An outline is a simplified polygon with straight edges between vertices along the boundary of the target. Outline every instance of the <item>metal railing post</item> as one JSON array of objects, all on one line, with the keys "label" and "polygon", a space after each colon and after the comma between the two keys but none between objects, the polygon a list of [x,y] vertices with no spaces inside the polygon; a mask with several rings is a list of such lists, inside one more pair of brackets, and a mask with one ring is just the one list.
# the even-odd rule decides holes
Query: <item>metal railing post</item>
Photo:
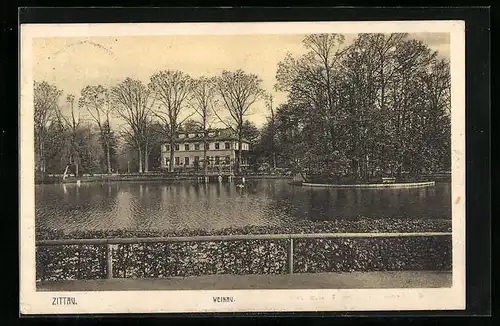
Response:
[{"label": "metal railing post", "polygon": [[112,244],[107,244],[106,247],[106,259],[107,263],[106,267],[107,275],[107,279],[112,279],[113,277],[113,269],[112,250]]},{"label": "metal railing post", "polygon": [[288,264],[289,274],[292,275],[293,273],[293,238],[291,238],[289,239],[288,254]]},{"label": "metal railing post", "polygon": [[[42,240],[36,241],[37,270],[39,267],[42,279],[45,270],[43,253],[38,252],[40,246],[45,247],[76,245],[91,245],[106,246],[105,251],[105,259],[103,268],[105,268],[106,278],[113,279],[113,258],[112,247],[115,245],[121,245],[157,243],[207,242],[222,241],[259,240],[288,240],[287,260],[288,264],[288,272],[291,276],[294,272],[294,239],[321,239],[344,238],[362,238],[366,239],[381,238],[424,237],[451,236],[452,232],[424,232],[402,233],[322,233],[280,234],[250,234],[228,235],[206,236],[182,237],[160,237],[140,238],[72,239]],[[81,258],[81,251],[79,254],[79,261]],[[79,270],[81,264],[79,263]]]}]

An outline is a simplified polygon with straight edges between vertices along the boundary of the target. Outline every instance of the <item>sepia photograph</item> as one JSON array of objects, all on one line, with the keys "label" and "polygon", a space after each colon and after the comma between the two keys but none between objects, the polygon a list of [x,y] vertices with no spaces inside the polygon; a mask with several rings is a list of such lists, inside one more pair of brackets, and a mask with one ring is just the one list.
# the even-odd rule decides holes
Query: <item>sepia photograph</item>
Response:
[{"label": "sepia photograph", "polygon": [[21,129],[20,133],[21,187],[21,309],[28,313],[171,312],[318,310],[465,309],[465,179],[464,26],[459,22],[431,22],[139,24],[53,25],[21,26]]}]

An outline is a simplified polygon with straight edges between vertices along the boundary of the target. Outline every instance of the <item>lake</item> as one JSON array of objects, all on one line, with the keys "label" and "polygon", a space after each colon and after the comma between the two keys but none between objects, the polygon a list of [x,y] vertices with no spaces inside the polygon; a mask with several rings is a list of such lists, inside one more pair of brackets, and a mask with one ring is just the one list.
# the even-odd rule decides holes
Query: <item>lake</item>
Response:
[{"label": "lake", "polygon": [[199,184],[195,181],[186,181],[175,183],[153,182],[139,182],[90,183],[79,186],[74,184],[36,185],[35,189],[36,211],[36,224],[41,227],[58,229],[67,232],[79,230],[110,230],[114,229],[147,230],[212,229],[231,227],[278,225],[306,219],[315,220],[353,219],[361,217],[368,218],[428,218],[451,219],[451,183],[437,183],[434,187],[403,189],[328,189],[303,187],[290,185],[288,180],[277,180],[248,180],[244,188],[237,188],[235,183],[221,183]]}]

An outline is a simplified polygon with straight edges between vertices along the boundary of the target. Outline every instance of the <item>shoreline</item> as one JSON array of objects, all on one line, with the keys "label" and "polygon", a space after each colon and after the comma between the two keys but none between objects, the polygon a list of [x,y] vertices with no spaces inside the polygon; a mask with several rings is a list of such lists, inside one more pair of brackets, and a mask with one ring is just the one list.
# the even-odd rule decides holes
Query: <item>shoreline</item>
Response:
[{"label": "shoreline", "polygon": [[[58,176],[50,176],[43,182],[35,182],[36,185],[47,184],[78,184],[78,180],[81,183],[108,182],[140,182],[163,181],[167,182],[186,181],[196,181],[206,177],[202,175],[187,175],[171,176],[156,174],[145,175],[135,174],[126,175],[120,174],[122,175],[100,175],[76,177],[72,176],[67,177],[66,180],[62,180],[62,177]],[[250,175],[236,176],[232,175],[233,180],[237,180],[243,177],[247,180],[268,179],[274,179],[291,180],[292,176],[274,175]],[[218,175],[209,175],[210,183],[217,182]],[[225,182],[228,182],[228,176],[224,175],[221,179]]]},{"label": "shoreline", "polygon": [[139,230],[125,229],[103,230],[83,230],[66,232],[59,229],[55,229],[36,227],[36,240],[80,239],[93,238],[102,238],[115,237],[119,238],[142,237],[166,237],[189,236],[232,235],[277,234],[310,233],[341,233],[364,232],[368,233],[409,232],[452,232],[451,219],[439,218],[421,218],[417,219],[405,218],[360,218],[358,219],[352,219],[321,221],[303,220],[287,225],[265,226],[258,226],[230,227],[219,229],[192,229],[162,230]]},{"label": "shoreline", "polygon": [[430,187],[435,186],[435,181],[423,181],[421,182],[406,182],[384,183],[376,183],[354,184],[342,184],[312,183],[304,182],[300,185],[304,186],[311,187],[336,188],[378,188],[376,189],[385,188],[411,188]]},{"label": "shoreline", "polygon": [[[232,180],[237,180],[244,177],[246,180],[273,179],[291,180],[291,185],[300,185],[312,187],[351,188],[380,188],[403,187],[416,187],[433,186],[429,183],[446,182],[451,182],[451,174],[436,173],[438,174],[423,174],[406,181],[405,178],[396,182],[388,183],[375,182],[373,183],[329,183],[317,182],[313,180],[298,182],[293,180],[293,175],[275,174],[263,174],[231,175]],[[48,174],[43,181],[36,179],[34,184],[77,184],[77,180],[81,183],[126,181],[165,181],[170,182],[192,180],[199,180],[205,177],[203,174],[183,174],[171,175],[154,172],[140,174],[136,173],[124,174],[105,174],[83,175],[78,177],[72,176],[67,176],[65,180],[62,180],[62,175],[58,175]],[[209,182],[218,182],[218,174],[208,174]],[[227,182],[229,175],[222,175],[222,181]]]}]

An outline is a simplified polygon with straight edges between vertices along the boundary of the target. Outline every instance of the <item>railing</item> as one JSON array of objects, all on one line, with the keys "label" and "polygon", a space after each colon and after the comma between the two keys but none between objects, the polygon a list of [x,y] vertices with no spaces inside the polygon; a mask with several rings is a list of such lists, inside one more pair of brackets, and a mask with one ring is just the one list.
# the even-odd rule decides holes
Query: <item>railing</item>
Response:
[{"label": "railing", "polygon": [[293,274],[293,269],[294,261],[293,257],[294,245],[294,239],[317,239],[340,238],[386,238],[417,237],[451,236],[451,232],[416,232],[414,233],[323,233],[301,234],[264,234],[242,235],[192,236],[194,237],[160,237],[138,238],[116,238],[94,239],[74,239],[40,240],[35,242],[37,247],[72,245],[106,245],[106,272],[108,280],[113,278],[113,267],[112,246],[122,244],[162,243],[183,242],[204,242],[225,241],[258,240],[288,240],[288,249],[287,253],[288,269],[289,274]]}]

